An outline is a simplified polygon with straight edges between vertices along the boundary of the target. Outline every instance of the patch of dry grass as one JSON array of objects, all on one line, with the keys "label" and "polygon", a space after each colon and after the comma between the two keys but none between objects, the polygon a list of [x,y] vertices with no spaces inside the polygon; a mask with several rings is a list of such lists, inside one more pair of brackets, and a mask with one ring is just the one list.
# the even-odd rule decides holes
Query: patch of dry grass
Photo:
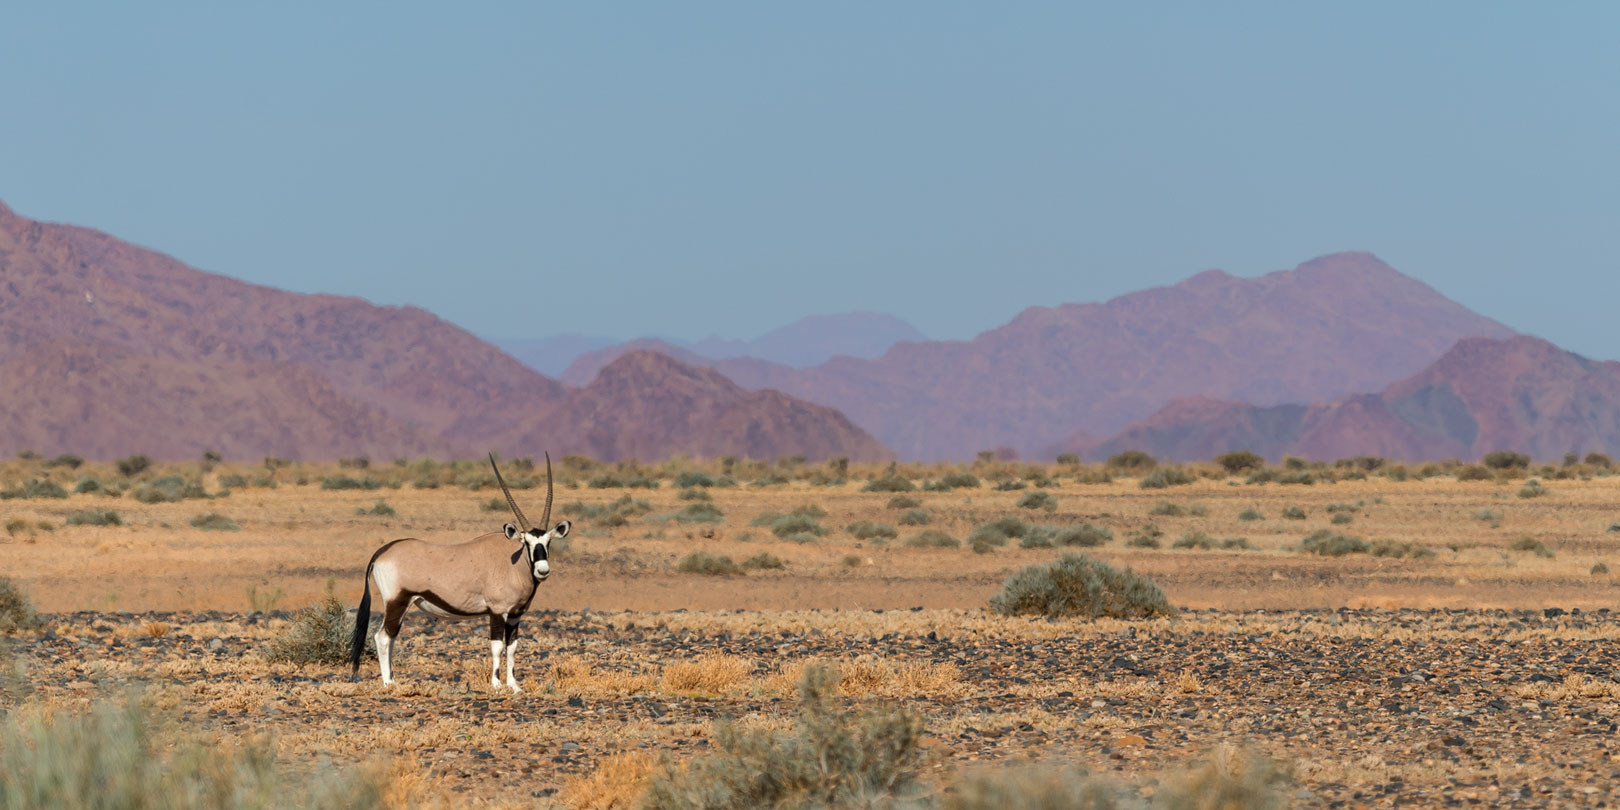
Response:
[{"label": "patch of dry grass", "polygon": [[570,777],[565,781],[561,794],[568,806],[577,810],[625,810],[636,806],[646,791],[648,781],[658,763],[658,758],[649,752],[628,752],[606,758],[593,770],[585,774]]}]

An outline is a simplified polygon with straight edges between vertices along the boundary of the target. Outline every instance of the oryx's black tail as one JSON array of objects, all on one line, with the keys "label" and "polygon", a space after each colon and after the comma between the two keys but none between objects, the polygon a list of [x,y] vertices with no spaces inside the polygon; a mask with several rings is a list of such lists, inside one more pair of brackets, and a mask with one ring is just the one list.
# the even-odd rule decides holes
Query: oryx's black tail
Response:
[{"label": "oryx's black tail", "polygon": [[365,638],[370,624],[370,584],[371,564],[368,564],[362,584],[362,596],[357,608],[350,655],[353,675],[357,676],[359,665],[365,649]]}]

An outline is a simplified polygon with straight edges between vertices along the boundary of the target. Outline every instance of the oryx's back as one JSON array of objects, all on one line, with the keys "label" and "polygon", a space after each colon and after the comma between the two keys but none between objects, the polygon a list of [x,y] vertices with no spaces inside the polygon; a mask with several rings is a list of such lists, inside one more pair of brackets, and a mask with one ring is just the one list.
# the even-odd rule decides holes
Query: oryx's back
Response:
[{"label": "oryx's back", "polygon": [[372,576],[385,593],[406,591],[430,596],[430,601],[460,613],[481,614],[487,611],[503,612],[527,603],[534,590],[520,547],[499,533],[490,533],[461,544],[442,545],[411,538],[395,541],[380,549],[373,565]]}]

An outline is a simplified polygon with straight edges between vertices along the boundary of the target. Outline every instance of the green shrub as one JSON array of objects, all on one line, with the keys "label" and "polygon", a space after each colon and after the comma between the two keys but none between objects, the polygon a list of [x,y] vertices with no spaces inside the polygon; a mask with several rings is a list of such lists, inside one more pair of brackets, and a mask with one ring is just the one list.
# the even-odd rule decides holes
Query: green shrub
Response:
[{"label": "green shrub", "polygon": [[682,765],[670,760],[654,775],[640,804],[643,810],[749,810],[756,808],[850,810],[857,808],[900,808],[921,800],[925,790],[920,780],[922,724],[918,716],[902,709],[881,705],[841,711],[833,699],[838,677],[829,669],[813,666],[799,681],[801,707],[797,722],[789,729],[749,728],[730,722],[718,723],[714,735],[717,750]]},{"label": "green shrub", "polygon": [[1129,537],[1126,542],[1126,547],[1138,548],[1159,549],[1162,545],[1160,540],[1157,535],[1140,532]]},{"label": "green shrub", "polygon": [[[270,641],[265,654],[266,660],[303,665],[346,666],[349,661],[353,627],[348,612],[334,593],[332,583],[328,582],[326,592],[321,600],[297,612],[281,633]],[[249,596],[256,610],[262,598],[269,610],[277,600],[263,597],[254,589],[250,589]],[[368,631],[366,655],[375,657],[374,641]],[[281,593],[278,588],[274,595],[278,599]]]},{"label": "green shrub", "polygon": [[115,511],[78,511],[68,517],[65,525],[112,526],[119,526],[123,525],[120,515]]},{"label": "green shrub", "polygon": [[1528,455],[1511,451],[1499,450],[1485,454],[1480,461],[1487,468],[1500,470],[1528,468],[1533,462]]},{"label": "green shrub", "polygon": [[29,521],[22,518],[13,518],[7,520],[4,527],[8,535],[15,536],[20,533],[27,530],[29,526]]},{"label": "green shrub", "polygon": [[221,531],[240,531],[239,525],[225,515],[215,512],[211,512],[206,514],[194,516],[189,522],[191,526],[202,530]]},{"label": "green shrub", "polygon": [[1607,529],[1608,532],[1620,532],[1620,521],[1617,521],[1610,524]]},{"label": "green shrub", "polygon": [[677,566],[677,570],[683,573],[690,573],[719,576],[732,576],[744,573],[743,567],[738,566],[728,555],[716,555],[698,551],[689,554],[680,560]]},{"label": "green shrub", "polygon": [[1336,525],[1345,525],[1349,524],[1353,521],[1352,514],[1342,512],[1336,514],[1330,519],[1330,523]]},{"label": "green shrub", "polygon": [[1485,467],[1478,465],[1468,465],[1459,468],[1455,471],[1454,476],[1457,481],[1487,481],[1494,480],[1495,476]]},{"label": "green shrub", "polygon": [[1219,543],[1202,531],[1194,531],[1186,534],[1172,544],[1173,549],[1190,549],[1209,550],[1217,547]]},{"label": "green shrub", "polygon": [[854,554],[847,554],[842,558],[842,563],[845,567],[850,568],[859,567],[863,562],[862,558],[858,555]]},{"label": "green shrub", "polygon": [[150,458],[143,454],[134,454],[116,462],[116,466],[120,474],[125,477],[131,477],[139,474],[149,468],[152,462]]},{"label": "green shrub", "polygon": [[1213,460],[1229,474],[1233,474],[1263,468],[1266,461],[1259,455],[1247,450],[1238,450],[1220,454]]},{"label": "green shrub", "polygon": [[77,494],[92,494],[106,492],[107,491],[99,480],[92,476],[86,475],[80,477],[76,483],[73,491]]},{"label": "green shrub", "polygon": [[740,567],[746,570],[776,570],[783,569],[787,566],[782,559],[774,555],[762,552],[743,561]]},{"label": "green shrub", "polygon": [[1020,491],[1027,488],[1027,484],[1023,481],[1015,479],[1008,479],[997,483],[992,490],[1003,492],[1012,491]]},{"label": "green shrub", "polygon": [[1281,512],[1282,518],[1293,520],[1303,520],[1307,518],[1306,511],[1298,507],[1287,507]]},{"label": "green shrub", "polygon": [[772,532],[781,538],[788,539],[793,535],[808,535],[815,537],[825,536],[830,530],[820,524],[813,518],[803,515],[790,514],[773,518],[768,524]]},{"label": "green shrub", "polygon": [[716,481],[713,477],[698,471],[684,471],[676,475],[674,483],[677,488],[685,488],[700,487],[707,488],[716,486]]},{"label": "green shrub", "polygon": [[1517,493],[1519,498],[1528,499],[1546,495],[1548,492],[1537,479],[1530,479],[1526,483]]},{"label": "green shrub", "polygon": [[957,548],[961,545],[960,541],[943,531],[935,529],[930,529],[921,532],[906,539],[904,543],[907,547],[922,548]]},{"label": "green shrub", "polygon": [[820,536],[811,532],[793,532],[781,537],[784,541],[802,545],[817,542]]},{"label": "green shrub", "polygon": [[1612,458],[1607,454],[1599,452],[1590,452],[1584,458],[1584,463],[1589,466],[1604,468],[1609,468],[1613,466]]},{"label": "green shrub", "polygon": [[1264,515],[1258,511],[1252,508],[1246,509],[1238,515],[1238,520],[1243,521],[1253,521],[1264,520]]},{"label": "green shrub", "polygon": [[1050,548],[1054,546],[1055,528],[1047,526],[1036,526],[1019,541],[1020,548]]},{"label": "green shrub", "polygon": [[721,522],[724,517],[723,512],[711,503],[699,501],[690,503],[676,513],[674,518],[679,522],[685,523],[700,522]]},{"label": "green shrub", "polygon": [[694,487],[680,490],[677,496],[678,500],[689,501],[707,501],[712,502],[713,499],[706,489],[698,487]]},{"label": "green shrub", "polygon": [[0,634],[36,628],[42,624],[29,598],[9,577],[0,576]]},{"label": "green shrub", "polygon": [[1598,562],[1591,567],[1589,573],[1593,575],[1609,574],[1609,569],[1606,564],[1602,562]]},{"label": "green shrub", "polygon": [[927,525],[929,522],[929,516],[926,511],[919,509],[913,509],[901,515],[897,520],[898,524],[904,526],[916,526]]},{"label": "green shrub", "polygon": [[1150,470],[1157,466],[1157,461],[1150,455],[1144,452],[1136,450],[1127,450],[1110,457],[1104,464],[1107,469],[1132,473],[1138,473]]},{"label": "green shrub", "polygon": [[60,467],[65,467],[69,469],[76,469],[84,464],[84,459],[80,456],[73,454],[61,454],[45,462],[44,466],[51,468]]},{"label": "green shrub", "polygon": [[187,482],[178,476],[167,475],[136,487],[131,493],[131,497],[142,503],[151,504],[183,501],[187,499],[204,499],[209,497],[200,482]]},{"label": "green shrub", "polygon": [[875,538],[890,539],[898,536],[897,530],[892,526],[872,521],[860,521],[846,526],[846,531],[859,540],[870,540]]},{"label": "green shrub", "polygon": [[805,517],[813,519],[819,519],[827,516],[827,511],[815,504],[807,503],[793,508],[788,514],[796,516]]},{"label": "green shrub", "polygon": [[1331,532],[1327,530],[1318,530],[1305,538],[1300,546],[1302,551],[1323,556],[1337,557],[1358,553],[1368,553],[1371,547],[1365,540],[1353,536]]},{"label": "green shrub", "polygon": [[1409,557],[1415,559],[1429,559],[1435,556],[1434,552],[1428,548],[1416,546],[1410,543],[1398,542],[1386,539],[1372,541],[1369,552],[1374,557],[1400,558]]},{"label": "green shrub", "polygon": [[919,507],[923,504],[919,499],[911,496],[901,495],[897,495],[888,500],[887,507],[891,509],[910,509]]},{"label": "green shrub", "polygon": [[978,488],[981,484],[980,479],[971,473],[963,472],[958,472],[944,475],[938,483],[943,487],[948,489],[967,488]]},{"label": "green shrub", "polygon": [[372,477],[355,478],[345,475],[324,477],[321,481],[321,490],[375,490],[381,488],[381,483]]},{"label": "green shrub", "polygon": [[385,516],[390,517],[397,516],[397,511],[384,500],[378,500],[371,509],[357,508],[356,513],[360,515],[379,516]]},{"label": "green shrub", "polygon": [[1055,463],[1059,465],[1070,466],[1075,466],[1080,464],[1081,460],[1078,454],[1072,453],[1058,453],[1055,459]]},{"label": "green shrub", "polygon": [[1513,551],[1526,551],[1534,553],[1537,557],[1551,558],[1556,555],[1541,541],[1529,536],[1525,536],[1512,541],[1507,548]]},{"label": "green shrub", "polygon": [[230,744],[178,735],[143,708],[140,700],[133,697],[121,703],[100,702],[83,714],[45,710],[13,713],[0,727],[0,807],[11,809],[74,808],[192,810],[264,810],[295,807],[311,810],[365,810],[384,807],[384,774],[377,768],[357,769],[346,775],[324,765],[312,773],[302,768],[280,766],[273,741],[249,738]]},{"label": "green shrub", "polygon": [[981,526],[970,534],[967,540],[969,547],[977,553],[986,553],[993,549],[1005,546],[1009,539],[1022,538],[1030,531],[1031,525],[1015,517],[1008,516]]},{"label": "green shrub", "polygon": [[1146,489],[1159,489],[1194,483],[1196,479],[1181,468],[1173,467],[1161,467],[1154,470],[1139,481],[1139,488]]},{"label": "green shrub", "polygon": [[632,488],[657,489],[661,485],[658,481],[641,474],[627,474],[623,476],[610,472],[593,477],[587,481],[587,486],[594,489],[617,488]]},{"label": "green shrub", "polygon": [[29,479],[20,486],[0,491],[0,500],[39,498],[67,498],[69,494],[66,489],[47,479]]},{"label": "green shrub", "polygon": [[1059,529],[1053,537],[1053,541],[1056,545],[1068,547],[1093,547],[1100,546],[1112,540],[1115,536],[1111,530],[1088,523],[1082,523],[1075,526]]},{"label": "green shrub", "polygon": [[1057,504],[1056,498],[1048,492],[1036,490],[1031,492],[1020,498],[1017,504],[1020,508],[1034,510],[1055,511]]},{"label": "green shrub", "polygon": [[1149,514],[1155,516],[1178,517],[1185,516],[1188,512],[1178,505],[1165,501],[1167,502],[1161,502],[1150,509]]},{"label": "green shrub", "polygon": [[894,476],[871,480],[861,488],[861,492],[915,492],[916,486],[908,479]]},{"label": "green shrub", "polygon": [[1290,485],[1314,485],[1317,480],[1317,476],[1311,472],[1307,471],[1287,471],[1276,475],[1275,482],[1279,484]]},{"label": "green shrub", "polygon": [[1177,615],[1177,610],[1169,604],[1156,584],[1128,569],[1121,571],[1083,555],[1065,554],[1056,561],[1026,568],[1007,579],[998,593],[990,599],[989,606],[992,611],[1005,615],[1021,615],[1105,617],[1127,619]]}]

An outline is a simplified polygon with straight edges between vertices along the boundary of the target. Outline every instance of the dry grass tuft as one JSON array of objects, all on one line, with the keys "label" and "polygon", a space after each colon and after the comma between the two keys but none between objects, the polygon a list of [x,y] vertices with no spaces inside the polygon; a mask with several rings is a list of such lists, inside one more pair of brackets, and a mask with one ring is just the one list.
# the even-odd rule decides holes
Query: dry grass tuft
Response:
[{"label": "dry grass tuft", "polygon": [[719,694],[729,690],[744,682],[754,669],[754,663],[748,659],[722,654],[704,654],[690,661],[672,663],[664,669],[661,681],[662,690],[673,693],[698,693]]},{"label": "dry grass tuft", "polygon": [[577,810],[622,810],[637,806],[645,793],[649,778],[658,762],[656,757],[646,752],[629,752],[606,758],[591,773],[571,777],[563,784],[562,795],[568,806]]},{"label": "dry grass tuft", "polygon": [[1515,689],[1515,694],[1521,698],[1533,700],[1548,700],[1559,702],[1581,699],[1620,699],[1620,683],[1612,681],[1595,681],[1579,673],[1569,675],[1560,683],[1546,683],[1524,684]]},{"label": "dry grass tuft", "polygon": [[834,676],[833,692],[841,696],[854,697],[906,698],[923,696],[943,700],[958,698],[969,691],[958,667],[952,662],[939,663],[912,661],[895,662],[873,656],[864,656],[857,658],[832,661],[817,659],[808,659],[783,668],[780,672],[766,679],[764,690],[777,694],[792,695],[809,670],[822,667],[829,669]]}]

